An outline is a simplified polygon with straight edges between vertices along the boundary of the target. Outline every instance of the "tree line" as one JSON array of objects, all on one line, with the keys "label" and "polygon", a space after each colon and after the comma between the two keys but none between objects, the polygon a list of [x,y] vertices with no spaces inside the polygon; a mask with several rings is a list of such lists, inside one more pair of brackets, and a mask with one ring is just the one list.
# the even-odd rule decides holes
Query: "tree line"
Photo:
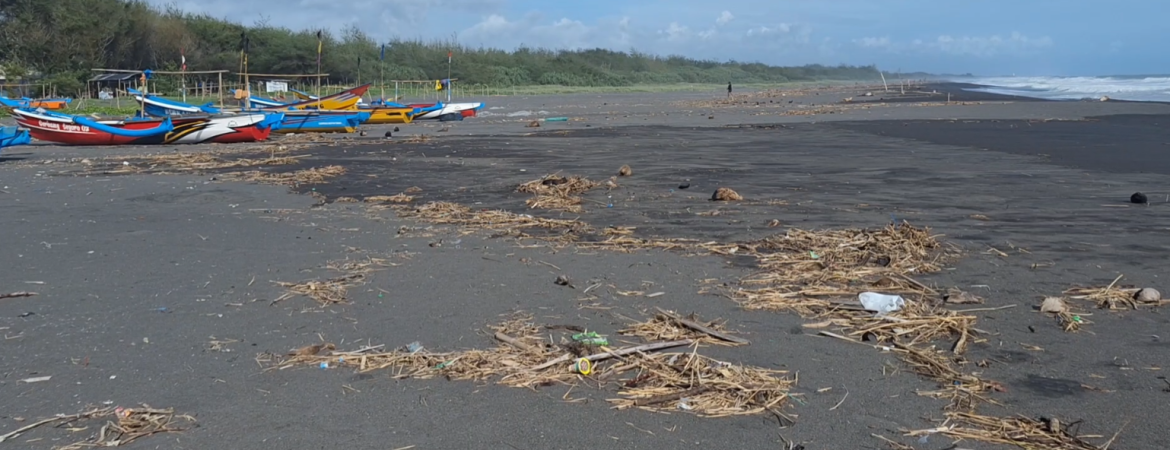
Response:
[{"label": "tree line", "polygon": [[703,83],[774,83],[790,81],[875,79],[879,75],[873,66],[821,66],[780,67],[756,63],[706,61],[677,56],[661,57],[633,51],[625,52],[601,49],[565,50],[522,48],[511,51],[461,46],[452,42],[395,39],[381,44],[357,28],[348,28],[335,35],[328,31],[290,29],[262,22],[249,26],[201,14],[186,13],[173,7],[156,8],[140,0],[3,0],[0,5],[0,64],[9,78],[37,78],[56,85],[59,93],[83,90],[92,68],[179,70],[181,56],[186,58],[187,70],[240,70],[242,47],[248,46],[248,71],[254,73],[317,73],[318,35],[323,46],[321,72],[330,74],[330,82],[376,81],[382,68],[386,79],[425,80],[447,78],[447,52],[455,53],[451,75],[461,83],[499,86],[559,85],[572,86],[624,86],[642,84]]}]

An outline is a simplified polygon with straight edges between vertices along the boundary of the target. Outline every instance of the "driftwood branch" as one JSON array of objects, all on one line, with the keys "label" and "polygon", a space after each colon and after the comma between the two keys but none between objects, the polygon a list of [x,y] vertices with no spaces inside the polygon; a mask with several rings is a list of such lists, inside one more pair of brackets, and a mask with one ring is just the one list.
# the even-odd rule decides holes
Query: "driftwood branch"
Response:
[{"label": "driftwood branch", "polygon": [[518,340],[501,332],[495,332],[495,338],[510,345],[522,350],[531,352],[540,353],[543,351],[541,350]]},{"label": "driftwood branch", "polygon": [[692,320],[686,319],[661,308],[655,308],[662,314],[668,317],[684,327],[706,334],[718,339],[738,344],[747,345],[751,342],[743,338],[720,332]]},{"label": "driftwood branch", "polygon": [[39,295],[35,292],[31,292],[22,291],[18,292],[0,294],[0,299],[14,298],[21,297],[29,297]]}]

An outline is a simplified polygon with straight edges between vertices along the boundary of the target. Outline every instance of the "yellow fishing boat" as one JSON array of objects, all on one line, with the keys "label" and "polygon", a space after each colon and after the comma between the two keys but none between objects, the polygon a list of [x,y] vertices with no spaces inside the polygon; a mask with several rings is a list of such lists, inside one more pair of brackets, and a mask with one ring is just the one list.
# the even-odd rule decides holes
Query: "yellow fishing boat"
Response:
[{"label": "yellow fishing boat", "polygon": [[357,105],[361,98],[368,90],[371,86],[370,83],[318,99],[307,100],[296,103],[278,106],[263,108],[263,111],[281,111],[304,110],[328,110],[332,111],[353,110],[357,109]]},{"label": "yellow fishing boat", "polygon": [[359,109],[359,111],[369,113],[370,117],[364,124],[404,124],[411,123],[416,113],[416,108],[398,108],[388,107],[386,108],[377,107],[373,108],[365,108]]}]

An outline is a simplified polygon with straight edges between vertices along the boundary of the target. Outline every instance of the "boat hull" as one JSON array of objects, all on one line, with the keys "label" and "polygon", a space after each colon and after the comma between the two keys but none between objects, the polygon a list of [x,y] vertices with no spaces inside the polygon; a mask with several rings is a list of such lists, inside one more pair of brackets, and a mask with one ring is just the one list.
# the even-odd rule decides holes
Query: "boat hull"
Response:
[{"label": "boat hull", "polygon": [[[210,117],[177,116],[171,118],[173,129],[169,132],[139,137],[118,135],[75,123],[68,117],[50,116],[16,110],[17,123],[28,129],[32,138],[65,145],[88,145],[93,146],[116,145],[146,145],[255,142],[267,139],[274,128],[265,124],[266,114],[246,114]],[[159,126],[162,120],[144,119],[121,121],[100,121],[103,125],[130,130],[148,130]]]},{"label": "boat hull", "polygon": [[356,131],[357,127],[369,119],[371,114],[365,112],[337,111],[308,111],[304,112],[294,112],[286,113],[284,118],[276,132],[281,134],[298,133],[351,133]]},{"label": "boat hull", "polygon": [[[448,114],[459,114],[465,117],[471,117],[475,115],[478,110],[484,108],[484,103],[480,102],[474,103],[456,103],[444,104],[442,108],[429,111],[415,117],[414,120],[437,120]],[[436,104],[411,104],[406,106],[417,108],[431,108]]]},{"label": "boat hull", "polygon": [[414,108],[371,108],[367,109],[361,109],[360,111],[370,113],[370,118],[364,123],[373,125],[384,124],[403,124],[412,122],[413,116]]},{"label": "boat hull", "polygon": [[264,111],[287,111],[310,110],[334,111],[341,110],[357,110],[357,104],[370,87],[370,85],[366,84],[315,100],[308,100],[295,103],[272,107],[263,108]]}]

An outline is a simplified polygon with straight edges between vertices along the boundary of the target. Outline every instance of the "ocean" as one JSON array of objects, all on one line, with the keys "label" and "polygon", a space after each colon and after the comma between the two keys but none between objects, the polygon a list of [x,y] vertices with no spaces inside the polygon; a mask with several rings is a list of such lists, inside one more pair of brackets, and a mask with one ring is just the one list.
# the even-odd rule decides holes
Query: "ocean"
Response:
[{"label": "ocean", "polygon": [[1054,100],[1073,100],[1088,99],[1097,100],[1105,96],[1117,100],[1164,102],[1170,102],[1170,74],[1149,76],[1070,77],[979,77],[956,79],[951,81],[981,85],[986,87],[968,89],[973,91]]}]

